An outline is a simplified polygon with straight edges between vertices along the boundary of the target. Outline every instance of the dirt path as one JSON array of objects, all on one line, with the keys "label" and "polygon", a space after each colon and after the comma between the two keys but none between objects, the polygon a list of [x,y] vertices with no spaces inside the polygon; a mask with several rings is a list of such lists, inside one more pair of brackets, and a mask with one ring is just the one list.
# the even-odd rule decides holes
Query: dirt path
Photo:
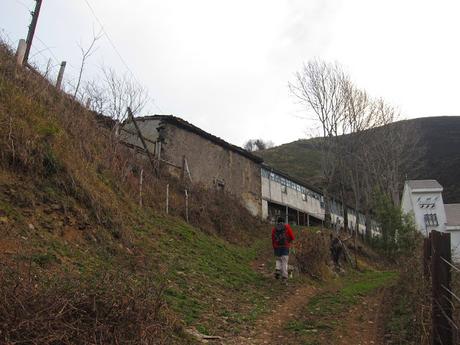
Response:
[{"label": "dirt path", "polygon": [[[283,343],[282,339],[277,340],[283,332],[283,326],[301,312],[302,308],[308,303],[309,298],[317,293],[317,288],[310,286],[306,286],[304,287],[298,287],[293,290],[288,298],[281,303],[274,306],[274,307],[270,313],[257,321],[255,326],[249,335],[241,336],[234,339],[228,339],[222,342],[223,345],[248,345],[271,344],[281,344]],[[279,282],[275,282],[280,284],[280,288],[283,288]]]},{"label": "dirt path", "polygon": [[340,328],[335,330],[333,338],[337,340],[335,344],[340,345],[379,345],[383,344],[380,332],[380,314],[381,304],[383,301],[384,289],[366,297],[358,304],[354,306],[344,315],[342,317],[343,322]]}]

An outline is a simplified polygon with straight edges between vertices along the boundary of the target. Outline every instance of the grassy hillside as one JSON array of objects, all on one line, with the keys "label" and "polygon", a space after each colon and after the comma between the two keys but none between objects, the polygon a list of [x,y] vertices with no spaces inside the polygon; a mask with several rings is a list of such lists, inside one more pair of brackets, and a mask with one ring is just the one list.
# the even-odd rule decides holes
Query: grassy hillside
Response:
[{"label": "grassy hillside", "polygon": [[[460,169],[460,116],[444,116],[442,117],[429,117],[410,120],[408,122],[419,129],[421,137],[420,142],[422,148],[421,167],[406,170],[409,179],[437,179],[444,188],[444,198],[446,203],[460,203],[460,179],[458,178]],[[320,163],[319,159],[320,155],[312,143],[312,139],[305,139],[286,144],[256,153],[264,159],[266,163],[276,168],[287,172],[291,175],[315,185],[320,185],[321,181]]]},{"label": "grassy hillside", "polygon": [[[207,192],[196,187],[191,188],[190,211],[191,225],[183,220],[183,187],[180,182],[165,176],[153,177],[146,162],[135,159],[127,149],[117,143],[111,132],[98,126],[93,115],[66,95],[58,92],[45,80],[27,70],[15,66],[13,56],[6,46],[0,46],[0,210],[0,299],[0,343],[51,344],[99,343],[148,344],[194,344],[184,330],[191,325],[206,333],[235,334],[242,331],[261,313],[267,310],[266,298],[276,294],[270,278],[253,269],[252,262],[270,247],[266,227],[250,215],[229,196]],[[145,169],[143,208],[138,205],[139,171]],[[170,216],[163,212],[166,183],[170,183]]]}]

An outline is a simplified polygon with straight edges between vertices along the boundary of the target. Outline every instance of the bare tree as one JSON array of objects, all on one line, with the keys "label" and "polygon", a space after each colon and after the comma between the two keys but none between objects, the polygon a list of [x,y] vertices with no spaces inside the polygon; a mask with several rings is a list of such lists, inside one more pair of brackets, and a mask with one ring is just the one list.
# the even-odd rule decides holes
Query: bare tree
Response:
[{"label": "bare tree", "polygon": [[147,105],[149,98],[147,90],[139,84],[130,76],[126,74],[119,76],[114,69],[102,67],[102,79],[98,82],[94,81],[88,82],[85,87],[86,97],[90,98],[90,109],[96,112],[112,118],[119,123],[123,122],[127,116],[126,109],[130,107],[134,115],[140,114]]},{"label": "bare tree", "polygon": [[97,49],[95,45],[98,40],[103,36],[101,31],[97,34],[95,33],[93,28],[93,37],[91,42],[87,48],[83,48],[82,44],[78,44],[81,54],[81,62],[78,76],[76,85],[75,85],[73,97],[75,98],[77,97],[81,82],[83,73],[86,65],[87,60]]},{"label": "bare tree", "polygon": [[[334,191],[341,195],[344,206],[347,200],[352,199],[356,211],[363,210],[366,216],[366,232],[370,235],[370,214],[372,209],[374,193],[377,187],[390,196],[395,204],[399,203],[399,192],[403,179],[401,172],[413,155],[415,133],[409,133],[405,126],[392,124],[399,114],[396,109],[381,99],[373,99],[363,90],[356,87],[338,65],[316,61],[312,61],[305,65],[302,71],[297,73],[294,83],[289,84],[291,93],[314,115],[321,126],[322,136],[314,140],[321,154],[321,168],[324,181],[322,185],[325,201],[326,225],[330,219],[329,194]],[[356,229],[357,234],[359,223],[357,218]],[[346,188],[351,191],[351,195],[345,192]]]},{"label": "bare tree", "polygon": [[349,78],[337,64],[330,64],[316,60],[308,62],[304,67],[302,71],[296,73],[295,81],[289,84],[290,91],[308,111],[312,111],[321,126],[322,137],[315,141],[321,153],[321,168],[324,182],[322,186],[324,198],[326,225],[330,225],[330,202],[329,197],[334,175],[338,166],[337,155],[337,137],[345,133],[344,111],[347,103],[347,95],[345,85],[347,85]]},{"label": "bare tree", "polygon": [[265,141],[262,139],[250,139],[243,145],[244,149],[251,152],[263,150],[274,147],[274,143],[271,141]]}]

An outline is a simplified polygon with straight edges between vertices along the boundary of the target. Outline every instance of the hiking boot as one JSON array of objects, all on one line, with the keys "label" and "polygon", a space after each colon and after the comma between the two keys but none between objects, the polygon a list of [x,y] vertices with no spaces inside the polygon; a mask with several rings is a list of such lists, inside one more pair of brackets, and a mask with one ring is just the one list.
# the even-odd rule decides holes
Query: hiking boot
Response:
[{"label": "hiking boot", "polygon": [[280,279],[281,275],[280,271],[276,270],[278,271],[275,271],[274,275],[276,279]]}]

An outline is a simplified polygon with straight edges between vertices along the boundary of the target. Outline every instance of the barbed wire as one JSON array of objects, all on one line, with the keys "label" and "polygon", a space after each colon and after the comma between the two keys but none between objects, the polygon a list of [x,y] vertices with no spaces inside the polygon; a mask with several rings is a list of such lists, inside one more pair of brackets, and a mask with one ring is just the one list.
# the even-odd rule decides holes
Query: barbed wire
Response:
[{"label": "barbed wire", "polygon": [[60,59],[54,54],[53,49],[56,47],[49,47],[39,36],[35,35],[35,37],[51,54],[56,62],[59,62]]}]

